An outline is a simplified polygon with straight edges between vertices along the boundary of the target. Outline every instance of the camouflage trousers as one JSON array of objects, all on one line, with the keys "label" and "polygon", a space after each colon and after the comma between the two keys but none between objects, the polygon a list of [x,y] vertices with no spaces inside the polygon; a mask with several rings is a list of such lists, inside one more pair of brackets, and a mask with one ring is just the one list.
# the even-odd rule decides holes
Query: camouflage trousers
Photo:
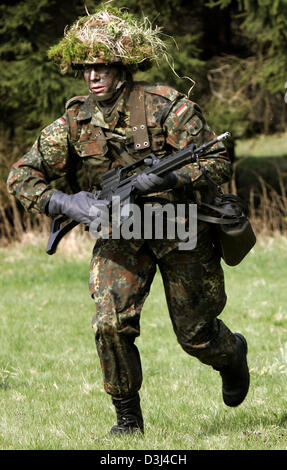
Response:
[{"label": "camouflage trousers", "polygon": [[158,266],[162,276],[169,313],[178,342],[187,353],[218,370],[233,360],[236,354],[236,344],[234,336],[222,321],[216,318],[224,308],[226,301],[223,272],[218,255],[214,252],[209,231],[198,238],[197,247],[193,250],[184,251],[172,250],[160,258],[156,257],[153,250],[153,241],[146,241],[136,253],[127,240],[108,240],[95,246],[90,273],[90,289],[96,305],[96,313],[92,322],[95,333],[96,344],[103,374],[105,392],[117,398],[125,398],[133,395],[140,389],[142,382],[142,373],[140,355],[134,339],[140,334],[140,314]]}]

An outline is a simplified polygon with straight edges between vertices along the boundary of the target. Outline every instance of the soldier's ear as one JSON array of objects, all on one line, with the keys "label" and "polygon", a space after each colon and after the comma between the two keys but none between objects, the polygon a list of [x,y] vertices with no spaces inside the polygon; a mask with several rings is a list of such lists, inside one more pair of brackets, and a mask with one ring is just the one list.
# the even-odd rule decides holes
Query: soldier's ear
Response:
[{"label": "soldier's ear", "polygon": [[124,82],[124,81],[128,82],[132,82],[133,80],[133,76],[131,71],[125,66],[121,66],[121,72],[120,81]]},{"label": "soldier's ear", "polygon": [[127,67],[122,66],[120,67],[119,68],[119,79],[118,83],[116,87],[116,89],[118,89],[125,83],[129,80],[128,77],[128,72],[126,68]]}]

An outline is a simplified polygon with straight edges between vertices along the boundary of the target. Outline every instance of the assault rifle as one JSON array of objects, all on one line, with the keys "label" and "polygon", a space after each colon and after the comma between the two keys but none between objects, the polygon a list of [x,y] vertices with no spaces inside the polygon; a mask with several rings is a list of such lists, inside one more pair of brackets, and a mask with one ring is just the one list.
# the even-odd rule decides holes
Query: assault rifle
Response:
[{"label": "assault rifle", "polygon": [[[112,202],[112,198],[116,196],[120,198],[121,216],[123,220],[128,217],[129,212],[128,208],[134,191],[134,182],[138,175],[135,170],[140,167],[144,167],[142,173],[148,174],[153,173],[161,177],[190,163],[199,161],[199,158],[207,152],[212,146],[218,142],[229,138],[231,134],[226,132],[208,142],[202,145],[197,148],[192,144],[166,157],[159,159],[152,153],[124,167],[119,166],[106,172],[101,183],[101,189],[96,193],[96,199]],[[61,215],[52,220],[50,231],[50,235],[46,251],[50,255],[54,254],[61,239],[79,223]]]}]

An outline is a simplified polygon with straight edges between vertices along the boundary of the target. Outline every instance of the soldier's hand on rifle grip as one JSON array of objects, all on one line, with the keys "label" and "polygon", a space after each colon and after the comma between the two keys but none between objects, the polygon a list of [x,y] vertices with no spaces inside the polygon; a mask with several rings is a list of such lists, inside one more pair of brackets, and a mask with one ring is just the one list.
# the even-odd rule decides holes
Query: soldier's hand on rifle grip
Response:
[{"label": "soldier's hand on rifle grip", "polygon": [[103,200],[98,200],[96,194],[83,191],[70,195],[64,193],[60,191],[56,191],[52,196],[48,204],[47,210],[47,214],[53,217],[60,214],[72,219],[75,221],[89,226],[94,219],[96,218],[97,214],[95,207],[100,209],[107,206],[110,202]]},{"label": "soldier's hand on rifle grip", "polygon": [[141,194],[147,194],[155,192],[159,192],[174,188],[176,186],[178,179],[176,172],[175,171],[170,173],[164,177],[159,177],[153,173],[147,174],[139,174],[136,179],[134,186]]}]

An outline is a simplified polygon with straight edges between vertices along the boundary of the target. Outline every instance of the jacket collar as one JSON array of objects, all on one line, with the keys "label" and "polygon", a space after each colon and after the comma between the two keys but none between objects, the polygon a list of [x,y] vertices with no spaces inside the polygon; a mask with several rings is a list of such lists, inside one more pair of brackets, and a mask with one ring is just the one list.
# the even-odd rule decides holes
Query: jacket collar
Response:
[{"label": "jacket collar", "polygon": [[92,95],[89,95],[81,107],[79,112],[77,116],[77,121],[87,120],[91,120],[93,125],[96,126],[109,129],[115,127],[119,119],[120,114],[125,115],[126,113],[126,103],[128,99],[130,92],[130,86],[126,85],[124,88],[117,101],[116,105],[111,114],[109,118],[105,118],[103,111],[100,109],[94,101]]}]

